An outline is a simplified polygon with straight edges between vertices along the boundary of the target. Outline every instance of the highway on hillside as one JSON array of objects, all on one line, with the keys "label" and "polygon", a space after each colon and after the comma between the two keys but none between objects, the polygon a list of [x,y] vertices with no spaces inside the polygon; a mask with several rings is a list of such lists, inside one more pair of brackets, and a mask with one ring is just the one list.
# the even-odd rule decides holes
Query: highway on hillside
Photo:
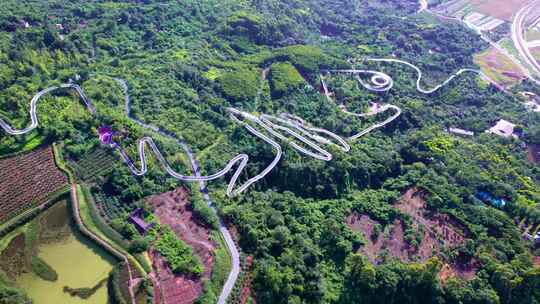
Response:
[{"label": "highway on hillside", "polygon": [[513,43],[519,54],[526,64],[531,67],[533,73],[536,77],[540,77],[540,65],[531,53],[528,45],[525,39],[524,35],[527,28],[525,22],[526,24],[527,19],[532,11],[540,6],[540,0],[533,0],[519,10],[514,17],[514,19],[511,28],[511,35]]},{"label": "highway on hillside", "polygon": [[[483,40],[489,44],[494,48],[501,54],[506,57],[514,63],[522,72],[530,80],[540,85],[540,81],[534,78],[527,67],[526,67],[507,50],[499,45],[498,43],[493,41],[488,37],[483,34],[480,30],[468,22],[464,19],[462,19],[450,16],[446,16],[436,12],[426,7],[426,8],[422,10],[428,12],[442,19],[452,21],[458,22],[477,33],[480,37]],[[484,75],[489,81],[501,90],[505,91],[506,90],[488,77]]]}]

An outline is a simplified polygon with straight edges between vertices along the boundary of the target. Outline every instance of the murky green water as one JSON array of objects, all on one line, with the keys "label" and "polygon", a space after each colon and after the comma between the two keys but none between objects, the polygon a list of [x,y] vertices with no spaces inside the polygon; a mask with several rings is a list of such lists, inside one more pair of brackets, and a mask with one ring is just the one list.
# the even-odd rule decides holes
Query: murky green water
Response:
[{"label": "murky green water", "polygon": [[16,280],[17,284],[26,291],[36,304],[108,304],[108,297],[106,284],[88,299],[82,299],[78,297],[73,297],[63,291],[64,285],[73,288],[93,287],[101,280],[107,277],[115,260],[103,250],[81,235],[68,219],[70,218],[66,202],[61,202],[33,221],[38,221],[41,233],[37,247],[38,256],[51,266],[58,274],[58,280],[54,282],[45,281],[33,273],[27,272],[19,276]]}]

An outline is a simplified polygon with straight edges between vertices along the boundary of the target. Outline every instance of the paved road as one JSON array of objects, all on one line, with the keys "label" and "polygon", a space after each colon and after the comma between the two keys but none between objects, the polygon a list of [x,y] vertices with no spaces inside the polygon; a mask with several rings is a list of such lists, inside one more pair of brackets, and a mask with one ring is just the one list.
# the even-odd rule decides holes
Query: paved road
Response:
[{"label": "paved road", "polygon": [[[205,181],[201,178],[200,167],[193,153],[189,147],[175,136],[156,127],[145,123],[137,119],[131,115],[131,100],[126,80],[115,78],[115,81],[120,84],[124,92],[125,103],[124,103],[126,114],[131,120],[145,128],[150,129],[162,135],[175,141],[186,153],[190,161],[195,177],[199,178],[199,184],[200,190],[209,207],[217,214],[217,211],[210,197],[206,188]],[[219,304],[225,304],[227,299],[231,293],[240,272],[240,259],[239,252],[226,226],[220,218],[220,225],[219,229],[225,241],[226,245],[231,257],[231,270],[220,295],[218,301]]]},{"label": "paved road", "polygon": [[[165,159],[151,137],[144,137],[138,140],[138,151],[141,167],[137,168],[134,163],[117,143],[113,142],[112,147],[117,149],[131,171],[136,175],[144,175],[147,171],[145,148],[149,147],[152,151],[165,171],[175,178],[185,181],[198,181],[202,193],[210,208],[217,212],[206,190],[205,181],[213,180],[221,177],[230,172],[238,162],[238,166],[231,179],[227,188],[227,195],[233,196],[241,193],[254,183],[263,178],[277,165],[282,155],[281,145],[269,136],[275,137],[290,145],[298,151],[319,160],[328,161],[332,160],[332,154],[322,147],[325,145],[334,145],[346,153],[351,149],[348,142],[352,142],[376,129],[384,126],[397,118],[401,113],[401,109],[393,105],[386,105],[376,112],[363,114],[352,113],[341,107],[345,113],[362,117],[373,115],[392,109],[397,113],[383,121],[373,125],[357,134],[345,139],[331,131],[311,126],[299,117],[284,112],[278,117],[266,114],[256,115],[233,108],[227,108],[231,119],[235,122],[244,126],[248,131],[273,147],[277,152],[275,158],[262,172],[251,178],[236,189],[234,189],[237,180],[247,164],[249,157],[245,154],[238,155],[229,161],[225,168],[214,174],[202,176],[195,156],[188,146],[172,133],[141,121],[131,115],[131,102],[126,81],[118,78],[114,78],[122,87],[125,93],[125,112],[130,119],[144,128],[149,129],[173,140],[183,149],[190,160],[194,175],[183,175],[173,170]],[[19,135],[27,133],[39,126],[36,111],[38,102],[42,96],[60,88],[72,88],[76,90],[91,113],[95,113],[94,107],[79,86],[74,84],[67,84],[59,87],[52,87],[39,92],[33,97],[30,103],[31,125],[21,130],[14,129],[4,121],[0,119],[0,125],[8,134]],[[336,73],[352,73],[366,89],[379,92],[391,90],[393,83],[392,77],[377,71],[352,69],[340,71],[328,71]],[[220,295],[218,303],[225,303],[233,288],[240,271],[239,253],[225,225],[220,220],[220,229],[232,258],[232,269]],[[368,59],[377,62],[396,62],[413,68],[418,72],[417,88],[421,93],[429,94],[448,84],[453,78],[464,72],[473,70],[462,69],[437,86],[431,89],[423,89],[420,85],[422,74],[419,68],[407,62],[395,59]],[[320,77],[328,99],[332,102],[324,77]],[[372,75],[370,82],[366,82],[360,77],[360,73],[367,73]],[[263,133],[256,128],[262,128],[268,135]],[[300,142],[304,145],[299,145],[296,141]]]},{"label": "paved road", "polygon": [[540,65],[536,59],[531,53],[527,42],[524,37],[525,32],[526,28],[525,24],[530,13],[540,5],[540,0],[533,0],[528,3],[517,12],[514,18],[511,28],[511,34],[512,40],[516,49],[517,49],[520,56],[525,62],[526,64],[530,66],[533,72],[534,76],[540,77]]}]

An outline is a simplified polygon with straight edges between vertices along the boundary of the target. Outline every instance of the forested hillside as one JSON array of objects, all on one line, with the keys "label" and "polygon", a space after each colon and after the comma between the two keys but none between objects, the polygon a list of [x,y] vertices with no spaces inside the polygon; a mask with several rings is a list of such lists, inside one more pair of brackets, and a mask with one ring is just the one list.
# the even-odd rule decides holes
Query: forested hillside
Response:
[{"label": "forested hillside", "polygon": [[[333,160],[326,162],[311,158],[282,143],[284,156],[272,172],[235,199],[224,195],[232,173],[209,183],[210,194],[227,226],[234,227],[243,254],[253,257],[252,290],[257,303],[540,303],[540,251],[522,235],[537,233],[540,226],[540,167],[526,160],[526,144],[540,144],[540,114],[526,111],[517,92],[524,90],[540,92],[539,88],[526,82],[505,93],[472,73],[462,74],[433,94],[421,94],[416,88],[417,72],[405,65],[362,61],[366,58],[398,58],[416,64],[423,72],[422,87],[434,87],[462,68],[475,68],[472,55],[487,48],[477,35],[458,24],[441,21],[427,14],[416,14],[416,2],[396,0],[179,0],[93,0],[3,0],[0,4],[0,117],[19,129],[29,124],[29,101],[40,90],[69,81],[79,84],[98,111],[92,117],[74,92],[63,90],[44,96],[38,104],[39,128],[25,135],[12,136],[0,131],[0,155],[30,150],[52,142],[62,142],[68,162],[82,165],[95,162],[87,159],[100,145],[97,128],[106,125],[117,131],[116,140],[136,160],[138,138],[151,135],[175,171],[190,173],[188,158],[176,142],[127,119],[124,91],[115,77],[126,80],[132,109],[131,115],[177,137],[193,149],[205,175],[215,173],[238,153],[249,154],[249,162],[239,179],[244,181],[260,172],[274,159],[275,150],[229,118],[228,106],[252,113],[292,113],[313,125],[348,137],[389,116],[385,114],[362,118],[347,115],[323,94],[319,75],[327,70],[349,68],[353,59],[359,67],[391,74],[395,84],[390,91],[378,93],[364,89],[355,78],[337,74],[328,75],[328,84],[336,100],[353,112],[366,112],[370,102],[397,105],[403,112],[395,121],[353,142],[350,153],[332,147]],[[116,151],[105,147],[106,169],[94,168],[91,192],[112,220],[123,219],[149,195],[166,192],[183,183],[164,172],[154,157],[149,155],[149,171],[143,178],[132,175]],[[464,239],[447,247],[441,234],[425,258],[418,258],[426,224],[398,207],[406,190],[421,189],[424,218],[449,218]],[[408,259],[382,248],[373,261],[362,251],[379,238],[395,239],[396,227],[402,227]],[[515,123],[519,138],[505,138],[484,132],[502,118]],[[368,237],[345,219],[356,215],[368,218],[378,232]],[[473,137],[459,137],[446,131],[450,126],[475,132]],[[19,292],[7,283],[0,288],[0,299]],[[215,303],[215,296],[202,297],[200,302]],[[504,206],[493,203],[504,199]]]}]

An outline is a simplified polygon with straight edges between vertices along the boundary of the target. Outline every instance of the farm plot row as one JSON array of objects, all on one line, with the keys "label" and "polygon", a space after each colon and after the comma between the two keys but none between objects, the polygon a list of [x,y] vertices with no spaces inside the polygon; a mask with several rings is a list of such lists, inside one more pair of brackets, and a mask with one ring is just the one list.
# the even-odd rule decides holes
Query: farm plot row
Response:
[{"label": "farm plot row", "polygon": [[96,148],[82,157],[79,161],[75,162],[70,162],[70,166],[74,169],[76,175],[79,179],[87,181],[101,175],[104,175],[112,170],[115,160],[114,156],[109,152],[101,148]]},{"label": "farm plot row", "polygon": [[3,159],[0,159],[0,223],[43,201],[49,196],[53,194],[67,185],[68,181],[66,177],[55,165],[53,152],[51,146],[37,149],[31,152]]}]

